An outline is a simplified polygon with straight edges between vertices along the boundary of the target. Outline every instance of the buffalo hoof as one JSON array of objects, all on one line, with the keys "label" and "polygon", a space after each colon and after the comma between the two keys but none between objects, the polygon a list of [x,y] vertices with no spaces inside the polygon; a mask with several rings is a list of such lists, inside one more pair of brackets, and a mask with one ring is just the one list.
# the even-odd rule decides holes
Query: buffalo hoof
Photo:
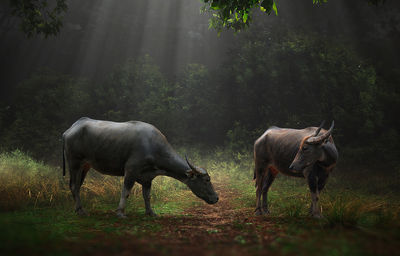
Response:
[{"label": "buffalo hoof", "polygon": [[77,215],[82,216],[88,216],[87,212],[81,208],[77,209],[76,210]]},{"label": "buffalo hoof", "polygon": [[312,217],[316,219],[322,219],[325,217],[323,215],[319,213],[314,213],[316,214],[312,214]]},{"label": "buffalo hoof", "polygon": [[317,212],[315,213],[311,213],[311,217],[313,217],[315,219],[323,219],[324,217],[321,213]]},{"label": "buffalo hoof", "polygon": [[262,213],[264,215],[269,215],[270,213],[270,212],[267,208],[263,208]]},{"label": "buffalo hoof", "polygon": [[152,210],[151,212],[146,212],[146,215],[153,217],[157,217],[159,215],[155,214]]},{"label": "buffalo hoof", "polygon": [[121,211],[119,210],[118,209],[116,213],[117,217],[124,219],[128,217]]},{"label": "buffalo hoof", "polygon": [[263,214],[263,213],[261,209],[257,208],[255,211],[255,215],[258,216],[264,215]]}]

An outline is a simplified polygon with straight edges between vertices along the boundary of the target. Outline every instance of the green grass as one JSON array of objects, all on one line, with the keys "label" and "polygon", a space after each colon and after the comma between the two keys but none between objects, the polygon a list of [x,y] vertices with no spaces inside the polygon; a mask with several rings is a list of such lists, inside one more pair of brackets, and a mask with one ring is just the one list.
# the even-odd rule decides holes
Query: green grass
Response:
[{"label": "green grass", "polygon": [[[63,206],[72,202],[72,199],[68,184],[70,175],[62,176],[62,170],[58,167],[52,167],[40,162],[36,161],[18,150],[13,152],[0,154],[0,210],[6,211],[23,209],[27,208],[32,209],[47,207],[56,207]],[[96,209],[103,206],[107,208],[112,203],[116,207],[118,203],[124,178],[102,175],[92,169],[88,174],[81,189],[81,196],[84,206],[89,210]],[[158,177],[153,181],[152,190],[152,200],[157,203],[154,208],[166,213],[173,213],[187,201],[182,199],[191,197],[191,193],[187,190],[185,185],[169,177]],[[129,201],[134,204],[142,201],[141,186],[136,183],[132,190],[132,194]],[[172,193],[173,197],[169,197]]]},{"label": "green grass", "polygon": [[[63,252],[66,248],[51,245],[63,243],[89,240],[98,234],[111,234],[115,236],[126,234],[140,236],[160,230],[160,225],[154,223],[153,219],[144,214],[145,210],[140,185],[136,184],[128,201],[126,212],[129,218],[125,220],[117,218],[114,211],[117,207],[122,185],[122,178],[102,175],[94,171],[90,171],[81,190],[82,203],[84,207],[91,216],[85,217],[77,217],[73,210],[74,206],[68,183],[68,174],[62,178],[62,170],[57,167],[52,167],[36,161],[19,151],[0,154],[0,226],[2,230],[0,234],[0,252],[17,255],[29,252],[36,254],[44,253],[50,247],[50,252],[55,253]],[[160,215],[179,215],[187,208],[199,202],[186,186],[168,177],[158,177],[153,181],[152,192],[152,205],[155,212]]]},{"label": "green grass", "polygon": [[[118,219],[114,211],[118,204],[122,182],[122,178],[101,175],[94,171],[90,171],[81,192],[83,206],[90,213],[89,217],[77,217],[73,210],[73,202],[68,186],[68,175],[63,179],[61,168],[52,167],[36,161],[19,151],[0,154],[0,226],[2,230],[0,234],[0,253],[19,255],[28,253],[35,254],[76,254],[68,246],[84,243],[100,236],[105,236],[113,241],[113,248],[118,249],[119,238],[127,234],[140,238],[148,238],[162,229],[162,223],[144,215],[144,206],[140,186],[135,184],[126,209],[129,219]],[[376,178],[371,172],[358,179],[350,180],[347,175],[338,168],[332,175],[320,197],[320,202],[325,218],[321,220],[312,219],[308,215],[310,197],[305,180],[279,175],[273,184],[269,193],[270,214],[267,218],[282,235],[269,244],[268,249],[282,255],[374,255],[373,244],[386,248],[395,248],[400,239],[400,200],[396,190],[387,191],[387,186],[395,188],[393,179]],[[201,153],[194,150],[188,153],[194,163],[207,169],[214,181],[234,189],[238,195],[232,203],[239,209],[255,209],[255,188],[252,180],[253,172],[252,156],[246,155],[234,154],[218,149]],[[184,210],[201,204],[201,201],[188,190],[185,185],[166,177],[158,177],[153,181],[152,194],[152,203],[154,211],[161,216],[175,216],[179,219]],[[237,221],[232,223],[233,230],[246,230],[256,224]],[[234,243],[241,246],[247,246],[249,242],[244,234],[234,236]],[[81,254],[90,253],[93,248],[100,249],[107,246],[101,244],[87,247]],[[209,229],[204,232],[211,236],[219,235],[220,229]],[[177,150],[183,155],[184,149]]]},{"label": "green grass", "polygon": [[55,208],[44,208],[31,211],[6,212],[0,214],[0,222],[3,232],[0,233],[0,238],[2,242],[0,246],[0,252],[18,255],[26,253],[48,254],[49,251],[53,253],[62,252],[69,249],[63,246],[76,243],[80,244],[95,238],[100,234],[107,236],[114,237],[122,236],[126,234],[134,235],[139,238],[160,230],[161,228],[160,224],[154,223],[153,219],[144,215],[138,211],[131,212],[131,218],[125,219],[118,219],[112,211],[93,211],[89,217],[77,217],[74,212],[69,209]]},{"label": "green grass", "polygon": [[[283,229],[284,235],[273,242],[269,248],[279,254],[292,255],[374,255],[383,253],[372,248],[376,246],[397,248],[400,240],[400,205],[399,194],[395,191],[388,190],[387,187],[396,187],[394,183],[399,181],[389,176],[385,179],[381,176],[377,176],[375,172],[365,172],[360,176],[356,176],[351,179],[339,169],[332,174],[325,189],[320,196],[320,205],[323,210],[324,219],[318,220],[309,217],[308,211],[311,200],[307,185],[304,179],[289,177],[279,174],[269,190],[268,197],[270,214],[268,218],[274,222],[279,229]],[[237,208],[255,208],[255,188],[252,179],[253,170],[250,155],[244,166],[236,165],[232,162],[223,163],[230,171],[229,182],[233,188],[240,192],[240,196],[236,200]],[[387,250],[386,254],[391,256],[391,251]]]},{"label": "green grass", "polygon": [[[320,196],[320,206],[322,207],[325,218],[321,221],[330,226],[338,225],[352,227],[375,227],[392,225],[399,222],[400,204],[399,195],[392,191],[385,193],[376,193],[373,191],[385,191],[389,183],[392,187],[394,181],[389,176],[385,181],[381,176],[375,177],[370,173],[366,173],[361,177],[357,177],[351,180],[341,173],[335,173],[335,169]],[[311,199],[305,179],[289,177],[279,174],[272,185],[269,191],[268,196],[269,207],[272,217],[284,217],[289,219],[294,218],[307,217]],[[255,187],[254,187],[252,163],[249,156],[244,165],[237,165],[232,161],[223,163],[223,168],[229,170],[227,176],[232,187],[241,192],[240,197],[236,198],[238,207],[255,207]],[[366,189],[359,185],[364,184]]]}]

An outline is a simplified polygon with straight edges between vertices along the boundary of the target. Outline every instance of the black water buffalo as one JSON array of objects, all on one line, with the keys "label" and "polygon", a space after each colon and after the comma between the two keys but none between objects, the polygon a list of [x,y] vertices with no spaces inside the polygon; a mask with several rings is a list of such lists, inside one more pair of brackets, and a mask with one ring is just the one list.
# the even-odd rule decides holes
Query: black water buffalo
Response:
[{"label": "black water buffalo", "polygon": [[[334,125],[334,121],[328,131],[321,129],[324,122],[318,127],[310,127],[303,129],[292,129],[273,127],[269,128],[261,137],[257,139],[254,145],[254,159],[255,163],[254,178],[256,181],[256,215],[266,214],[269,213],[267,201],[267,196],[268,190],[276,176],[280,172],[288,176],[301,177],[306,178],[310,189],[312,202],[310,209],[311,215],[317,218],[321,217],[321,212],[318,206],[318,198],[326,183],[328,176],[335,166],[338,158],[338,153],[331,135]],[[261,195],[263,198],[261,203]]]},{"label": "black water buffalo", "polygon": [[165,175],[176,179],[186,184],[194,194],[211,205],[218,201],[218,196],[214,189],[207,172],[202,168],[193,166],[188,160],[184,161],[173,149],[159,130],[150,124],[138,121],[122,122],[122,123],[81,118],[72,125],[63,135],[63,175],[65,175],[65,157],[70,171],[70,187],[75,203],[75,211],[80,215],[86,214],[81,205],[80,196],[80,188],[90,167],[104,174],[124,177],[120,202],[116,214],[121,217],[125,217],[124,210],[126,205],[126,201],[135,182],[142,185],[143,196],[147,215],[155,216],[150,204],[150,192],[152,180],[159,175]]}]

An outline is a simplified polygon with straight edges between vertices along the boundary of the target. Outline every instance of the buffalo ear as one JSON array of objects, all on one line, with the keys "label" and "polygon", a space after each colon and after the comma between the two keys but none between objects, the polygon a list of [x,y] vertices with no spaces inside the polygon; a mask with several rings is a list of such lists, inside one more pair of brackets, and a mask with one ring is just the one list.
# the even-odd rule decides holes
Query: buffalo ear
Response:
[{"label": "buffalo ear", "polygon": [[194,170],[190,169],[185,172],[185,173],[188,178],[192,178],[196,176],[196,172]]},{"label": "buffalo ear", "polygon": [[322,147],[325,153],[328,157],[330,159],[337,161],[338,157],[338,152],[336,148],[332,143],[328,141],[322,145]]}]

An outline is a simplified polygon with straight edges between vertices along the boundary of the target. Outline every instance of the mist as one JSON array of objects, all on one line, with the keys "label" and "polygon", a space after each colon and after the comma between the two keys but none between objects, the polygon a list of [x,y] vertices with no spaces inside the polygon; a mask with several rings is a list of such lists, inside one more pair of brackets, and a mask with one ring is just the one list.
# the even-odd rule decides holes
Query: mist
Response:
[{"label": "mist", "polygon": [[204,1],[170,0],[88,0],[69,2],[62,28],[56,36],[26,35],[21,31],[19,17],[14,17],[7,1],[0,2],[0,218],[0,254],[143,255],[392,255],[398,253],[400,213],[400,118],[400,2],[387,0],[373,6],[366,0],[331,0],[319,5],[310,0],[277,0],[264,2],[277,4],[278,15],[267,15],[260,10],[253,10],[246,29],[235,32],[229,29],[218,31],[208,24],[214,12],[201,12]]},{"label": "mist", "polygon": [[233,40],[232,33],[225,33],[220,37],[216,37],[216,32],[208,29],[208,15],[200,13],[201,3],[196,1],[123,1],[116,4],[112,1],[103,1],[71,2],[61,32],[54,38],[45,39],[41,38],[27,39],[18,29],[18,20],[6,13],[2,13],[1,49],[2,65],[7,68],[1,70],[2,84],[2,89],[5,93],[40,67],[47,67],[63,73],[86,77],[98,83],[105,79],[104,74],[115,66],[120,64],[131,58],[135,58],[148,54],[153,58],[167,76],[173,78],[178,75],[180,69],[187,63],[201,63],[211,67],[216,67],[221,61],[227,49]]},{"label": "mist", "polygon": [[[208,26],[209,13],[201,13],[202,2],[193,1],[124,1],[117,4],[110,0],[99,1],[71,2],[61,30],[57,36],[48,38],[28,38],[18,30],[18,19],[10,15],[6,5],[1,10],[1,72],[2,125],[4,131],[11,129],[17,120],[31,115],[21,108],[25,104],[35,110],[41,100],[27,104],[37,89],[42,91],[56,81],[38,81],[48,75],[59,81],[71,79],[84,85],[76,85],[86,98],[86,102],[73,103],[76,99],[66,92],[71,99],[63,104],[82,104],[74,110],[65,110],[65,118],[70,124],[82,115],[101,119],[110,118],[120,121],[139,118],[153,123],[179,143],[203,142],[215,145],[239,144],[236,148],[250,149],[253,141],[270,125],[304,127],[318,124],[320,120],[339,118],[339,141],[342,146],[365,147],[372,143],[371,139],[382,130],[398,138],[398,122],[389,101],[397,107],[399,57],[400,29],[399,5],[393,0],[376,7],[361,1],[333,1],[317,6],[310,1],[278,1],[278,15],[267,16],[258,10],[254,10],[254,19],[248,30],[237,33],[225,30],[219,34]],[[38,137],[25,132],[21,135],[6,132],[4,148],[25,148],[35,154],[36,150],[23,142]],[[173,101],[161,103],[165,114],[161,117],[151,111],[157,106],[148,105],[149,109],[142,109],[149,94],[157,90],[155,98],[172,97]],[[337,101],[337,97],[356,97],[359,92],[375,99],[359,98],[357,110],[350,106],[351,101]],[[297,45],[291,54],[278,48],[288,40]],[[348,90],[348,96],[343,96],[339,88],[349,88],[348,83],[365,83]],[[337,70],[343,74],[328,73],[328,66],[349,65]],[[361,137],[355,136],[353,124],[368,131]],[[346,120],[341,111],[357,115],[361,120]],[[322,59],[314,54],[330,55],[335,59],[330,65],[328,59]],[[108,103],[101,98],[116,92],[115,98]],[[320,67],[327,70],[319,76],[313,69]],[[304,79],[304,64],[310,69],[308,78]],[[139,78],[136,72],[149,73],[147,78]],[[67,129],[67,124],[62,120],[58,129]],[[195,122],[202,123],[201,128],[190,128]],[[351,74],[366,72],[362,79]],[[234,139],[242,128],[245,135]],[[62,113],[64,107],[61,101],[57,105]],[[321,91],[322,86],[330,93],[331,97]],[[270,96],[280,100],[268,103]],[[320,96],[324,102],[313,104]],[[154,85],[147,84],[149,79],[154,80]],[[309,47],[312,52],[301,47]],[[271,73],[268,69],[278,70]],[[50,114],[45,112],[41,116]]]},{"label": "mist", "polygon": [[[149,54],[168,77],[175,78],[186,63],[201,63],[214,70],[222,63],[235,43],[245,36],[246,32],[234,36],[232,32],[226,30],[218,37],[215,31],[208,29],[208,13],[200,13],[201,1],[125,1],[115,4],[111,1],[88,1],[81,3],[72,1],[64,21],[64,26],[58,36],[46,39],[40,38],[27,39],[18,29],[18,19],[10,15],[4,5],[1,14],[1,56],[3,67],[1,71],[2,83],[1,88],[4,95],[30,74],[41,67],[49,67],[59,72],[87,77],[97,83],[105,79],[104,74],[115,66],[122,63],[128,59]],[[255,26],[265,27],[285,25],[331,37],[344,37],[351,44],[355,44],[364,54],[388,65],[398,65],[399,22],[398,5],[395,1],[387,1],[384,6],[377,7],[369,6],[363,1],[331,1],[320,6],[315,6],[309,1],[298,1],[294,3],[287,1],[278,1],[279,16],[267,16],[256,10]]]}]

